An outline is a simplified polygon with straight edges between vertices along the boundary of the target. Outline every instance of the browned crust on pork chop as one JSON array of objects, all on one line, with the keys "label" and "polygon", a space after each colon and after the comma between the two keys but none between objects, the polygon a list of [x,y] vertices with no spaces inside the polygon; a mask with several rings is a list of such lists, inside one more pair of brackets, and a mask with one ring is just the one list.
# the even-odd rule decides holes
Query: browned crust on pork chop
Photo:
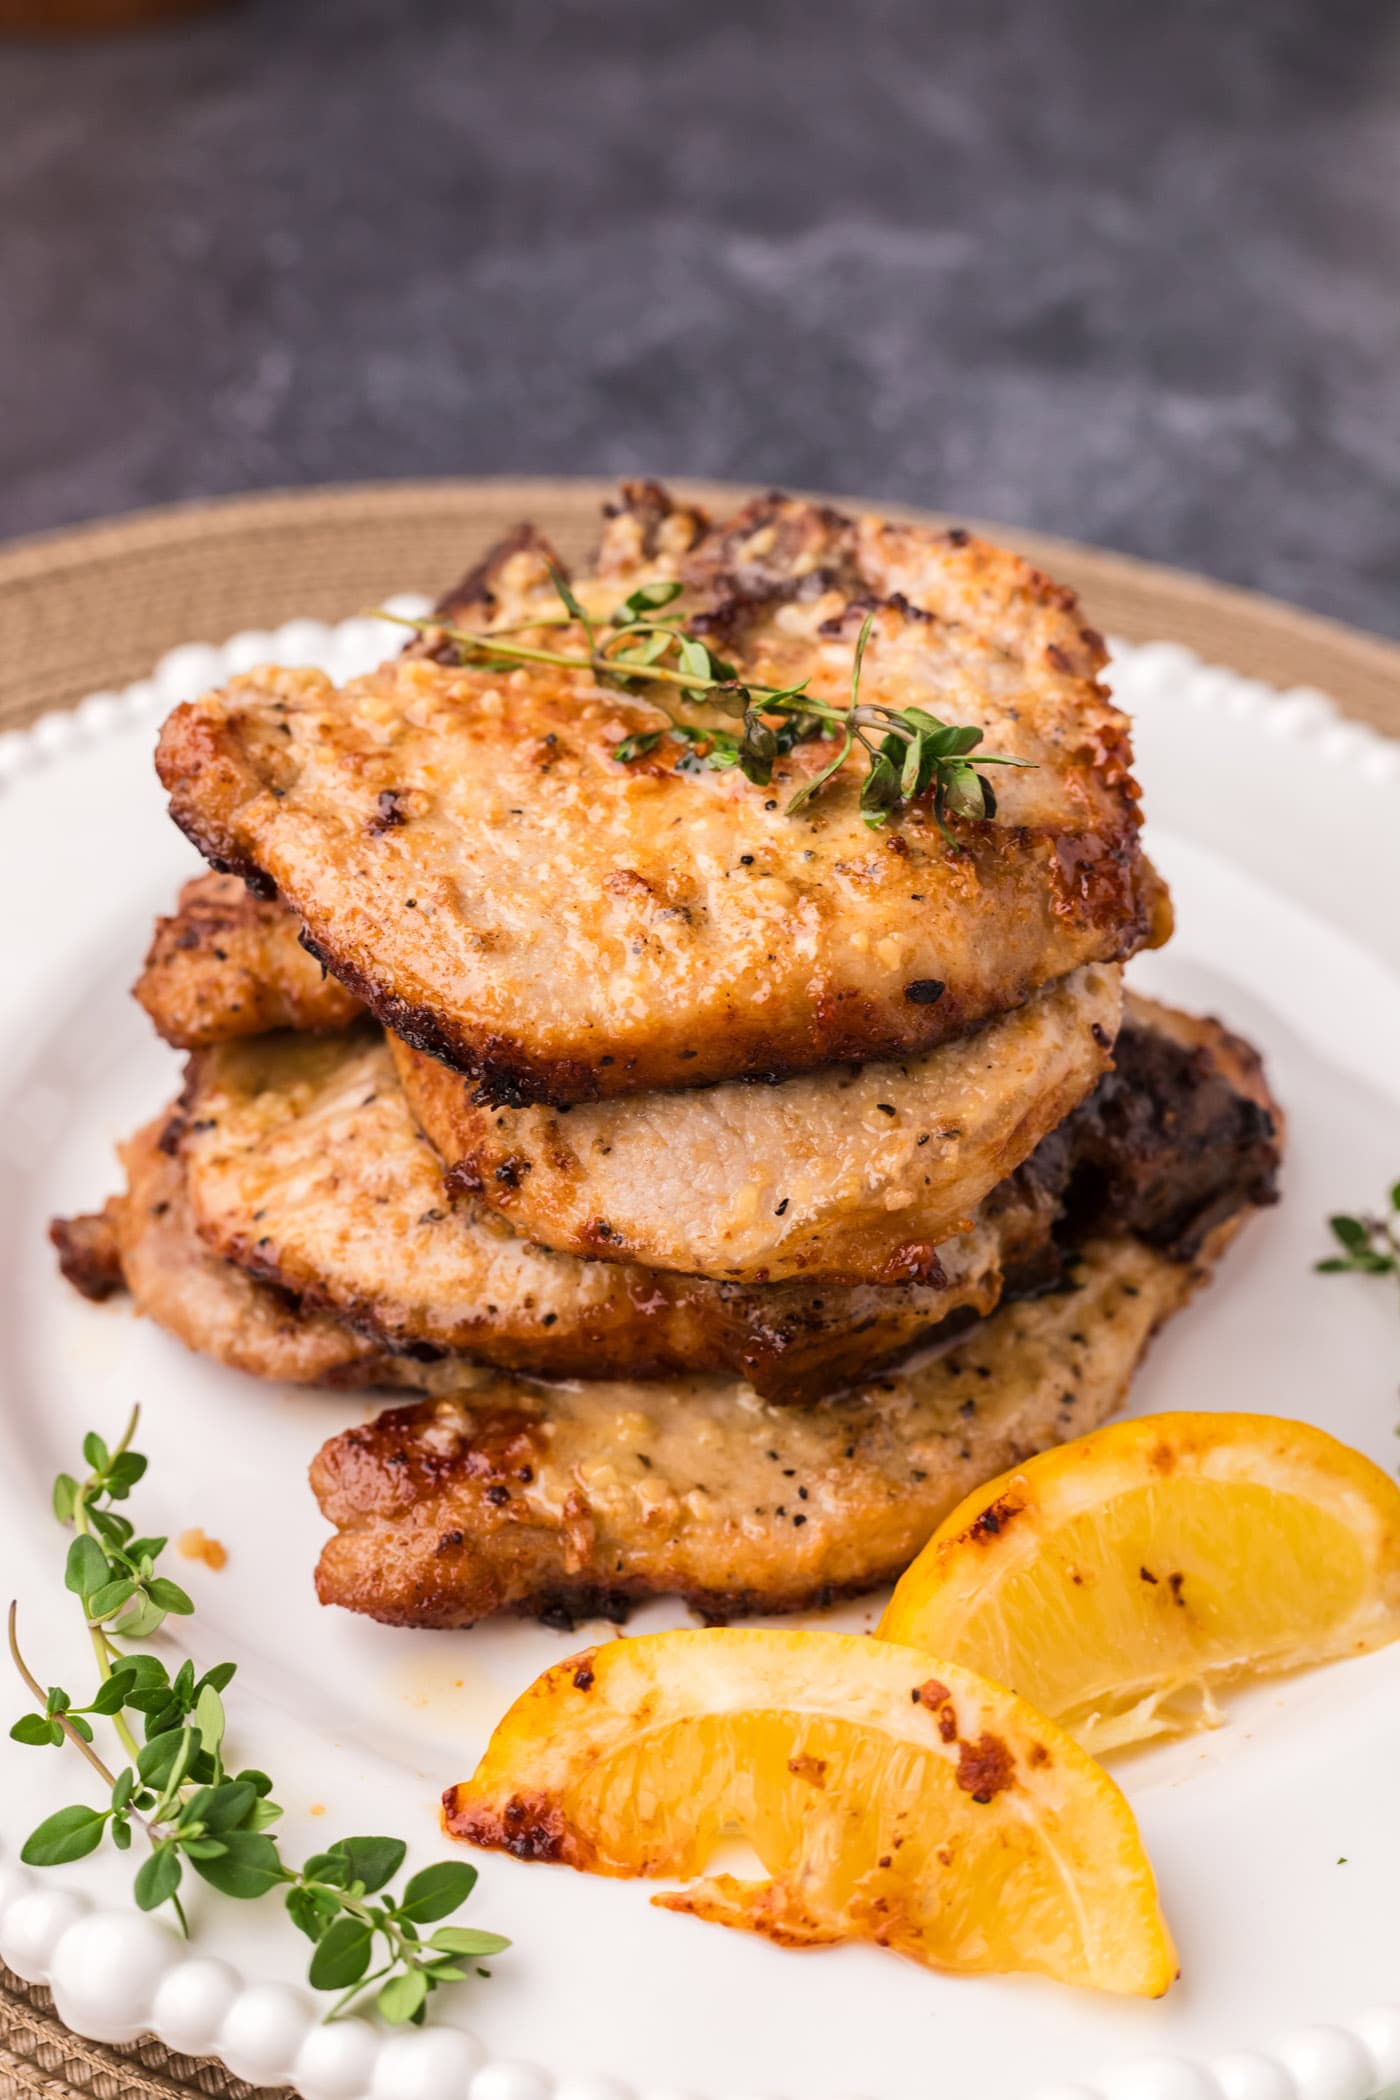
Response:
[{"label": "browned crust on pork chop", "polygon": [[[517,601],[530,592],[549,587],[551,567],[564,574],[565,565],[547,537],[531,522],[522,522],[506,533],[438,600],[433,610],[446,625],[467,626],[495,621],[503,605]],[[403,654],[454,663],[458,660],[457,648],[442,635],[429,631],[414,635],[406,644]]]},{"label": "browned crust on pork chop", "polygon": [[[293,1384],[433,1390],[435,1375],[448,1374],[455,1385],[462,1380],[462,1366],[428,1365],[391,1352],[324,1313],[304,1306],[292,1294],[265,1287],[210,1252],[197,1237],[190,1218],[182,1166],[164,1141],[169,1119],[163,1116],[147,1125],[120,1151],[128,1182],[124,1193],[110,1201],[103,1215],[107,1238],[136,1309],[198,1353],[262,1379]],[[53,1232],[62,1253],[75,1227],[90,1226],[92,1219],[56,1221]]]},{"label": "browned crust on pork chop", "polygon": [[557,1373],[584,1356],[593,1375],[618,1362],[628,1376],[720,1366],[741,1370],[773,1400],[805,1399],[850,1383],[953,1319],[989,1309],[1004,1285],[1020,1293],[1055,1281],[1061,1248],[1105,1231],[1133,1231],[1179,1261],[1190,1261],[1218,1221],[1274,1196],[1280,1121],[1253,1053],[1225,1030],[1142,1004],[1121,1040],[1120,1067],[984,1206],[972,1229],[942,1249],[948,1272],[935,1287],[845,1290],[800,1285],[743,1289],[542,1254],[490,1220],[473,1229],[444,1203],[438,1161],[413,1128],[381,1042],[371,1031],[323,1041],[281,1036],[198,1055],[178,1114],[140,1134],[128,1151],[129,1192],[98,1217],[54,1223],[64,1271],[92,1296],[113,1289],[124,1270],[143,1308],[192,1346],[266,1377],[443,1386],[462,1373],[462,1351]]},{"label": "browned crust on pork chop", "polygon": [[[611,750],[656,714],[584,673],[540,665],[503,672],[404,658],[337,692],[320,672],[264,670],[175,711],[162,734],[158,763],[175,818],[214,864],[276,887],[300,917],[314,953],[398,1035],[475,1077],[489,1100],[561,1102],[918,1053],[967,1030],[1085,962],[1122,959],[1151,936],[1160,896],[1141,856],[1127,726],[1097,681],[1103,650],[1066,593],[1013,556],[971,538],[780,502],[708,528],[686,553],[663,547],[664,517],[646,522],[631,501],[612,522],[600,572],[575,579],[580,598],[602,618],[644,576],[685,580],[683,611],[718,626],[743,675],[779,686],[807,676],[816,695],[845,695],[857,631],[875,608],[861,693],[897,705],[919,703],[985,732],[988,749],[1033,761],[1035,770],[998,772],[996,820],[958,823],[956,850],[920,805],[882,833],[864,825],[854,760],[821,799],[789,818],[784,803],[831,755],[827,742],[805,743],[779,762],[770,791],[731,773],[677,771],[659,755],[620,765]],[[519,547],[492,571],[489,623],[514,625],[558,611],[541,558]]]},{"label": "browned crust on pork chop", "polygon": [[555,1254],[518,1238],[493,1213],[449,1203],[438,1157],[416,1128],[378,1030],[319,1039],[284,1034],[207,1051],[191,1060],[182,1102],[180,1147],[193,1223],[211,1250],[392,1349],[428,1347],[546,1376],[653,1376],[696,1370],[734,1371],[775,1401],[810,1400],[904,1354],[950,1315],[989,1312],[1001,1294],[1004,1269],[1035,1256],[1048,1242],[1057,1199],[1037,1184],[1007,1188],[968,1228],[941,1246],[935,1280],[908,1286],[738,1285]]},{"label": "browned crust on pork chop", "polygon": [[1025,1171],[1059,1192],[1065,1214],[1059,1230],[1072,1241],[1079,1233],[1128,1230],[1182,1261],[1192,1259],[1217,1225],[1245,1208],[1276,1202],[1285,1122],[1256,1049],[1213,1017],[1193,1016],[1130,992],[1115,1050],[1114,1066],[1079,1109],[1042,1143]]},{"label": "browned crust on pork chop", "polygon": [[54,1218],[49,1225],[49,1239],[57,1251],[61,1273],[70,1284],[92,1302],[101,1303],[126,1289],[119,1239],[119,1199],[111,1198],[101,1212]]},{"label": "browned crust on pork chop", "polygon": [[[1118,967],[1090,965],[964,1038],[901,1064],[837,1067],[760,1087],[750,1082],[638,1095],[563,1110],[483,1108],[463,1076],[391,1038],[400,1077],[418,1121],[449,1168],[449,1187],[506,1216],[515,1232],[558,1251],[760,1285],[802,1275],[843,1283],[925,1282],[938,1274],[936,1249],[1086,1093],[1108,1064],[1122,1006]],[[253,899],[232,877],[207,877],[163,926],[160,1013],[197,1013],[204,1043],[243,1036],[249,1008],[260,1006],[295,1023],[319,1017],[298,1004],[310,971],[296,919],[277,903]],[[224,968],[205,945],[186,905],[206,885],[233,885],[256,920],[256,941]],[[337,1003],[352,1005],[335,979],[326,979]]]},{"label": "browned crust on pork chop", "polygon": [[190,1050],[232,1038],[258,1035],[281,1028],[320,1032],[347,1028],[361,1010],[358,1001],[300,944],[298,923],[277,901],[258,897],[236,876],[211,874],[190,880],[182,888],[174,916],[158,918],[142,973],[132,991],[165,1041]]},{"label": "browned crust on pork chop", "polygon": [[764,1087],[742,1082],[579,1105],[569,1110],[484,1108],[469,1080],[391,1038],[396,1065],[416,1119],[448,1167],[448,1187],[503,1214],[516,1231],[573,1254],[760,1283],[798,1276],[830,1282],[892,1284],[926,1275],[939,1247],[1074,1109],[1109,1065],[1123,1005],[1119,970],[1114,966],[1088,966],[967,1036],[906,1062],[837,1067]]},{"label": "browned crust on pork chop", "polygon": [[930,1361],[809,1409],[777,1411],[723,1381],[695,1380],[663,1387],[596,1382],[552,1389],[500,1380],[464,1396],[392,1411],[328,1441],[312,1464],[312,1489],[335,1534],[324,1547],[316,1575],[319,1598],[394,1625],[453,1627],[509,1611],[561,1621],[598,1612],[620,1618],[637,1599],[675,1592],[709,1618],[807,1608],[876,1587],[900,1573],[963,1494],[1029,1455],[1091,1429],[1121,1404],[1149,1338],[1204,1279],[1234,1226],[1220,1226],[1194,1264],[1179,1264],[1126,1237],[1086,1246],[1071,1291],[1005,1305],[966,1340]]}]

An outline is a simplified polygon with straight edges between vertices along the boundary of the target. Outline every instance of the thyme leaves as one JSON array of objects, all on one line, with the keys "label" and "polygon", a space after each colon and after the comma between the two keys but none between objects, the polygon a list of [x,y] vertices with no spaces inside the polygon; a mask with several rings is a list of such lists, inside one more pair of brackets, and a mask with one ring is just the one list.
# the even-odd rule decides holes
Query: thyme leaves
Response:
[{"label": "thyme leaves", "polygon": [[[675,771],[737,770],[754,785],[768,786],[778,761],[804,742],[831,738],[835,752],[786,802],[789,816],[815,802],[858,750],[867,764],[858,801],[866,825],[877,829],[917,801],[926,800],[948,845],[959,851],[948,820],[986,821],[996,817],[997,796],[981,768],[997,765],[1027,768],[1031,761],[978,750],[984,733],[976,726],[952,724],[917,706],[898,708],[861,698],[862,674],[875,623],[875,611],[866,613],[853,653],[849,699],[844,706],[809,693],[808,680],[783,688],[745,679],[672,609],[684,586],[672,579],[643,583],[601,623],[588,613],[561,570],[551,562],[548,569],[562,612],[511,627],[475,632],[434,616],[412,618],[380,612],[378,616],[453,643],[465,662],[494,669],[513,664],[538,664],[589,672],[601,683],[666,716],[665,727],[630,734],[612,747],[611,756],[624,766],[651,757],[668,741],[682,745]],[[572,626],[582,631],[584,654],[516,639],[522,634]],[[722,718],[698,720],[677,710],[685,698]]]}]

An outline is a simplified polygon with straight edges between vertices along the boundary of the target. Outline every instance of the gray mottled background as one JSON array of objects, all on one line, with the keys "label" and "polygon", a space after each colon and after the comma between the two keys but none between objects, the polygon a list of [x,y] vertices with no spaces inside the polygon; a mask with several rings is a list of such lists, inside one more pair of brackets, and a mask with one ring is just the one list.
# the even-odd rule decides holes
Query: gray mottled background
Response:
[{"label": "gray mottled background", "polygon": [[1392,0],[1019,0],[248,0],[198,27],[75,45],[0,43],[0,533],[18,533],[164,500],[289,483],[442,473],[688,471],[887,495],[1057,531],[1234,579],[1400,635],[1400,10]]}]

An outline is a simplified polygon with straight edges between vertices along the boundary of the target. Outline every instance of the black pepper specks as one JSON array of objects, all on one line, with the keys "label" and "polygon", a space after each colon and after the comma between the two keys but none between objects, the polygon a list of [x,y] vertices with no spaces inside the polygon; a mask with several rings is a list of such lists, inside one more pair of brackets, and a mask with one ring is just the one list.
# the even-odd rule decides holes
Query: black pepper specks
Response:
[{"label": "black pepper specks", "polygon": [[377,797],[376,813],[369,821],[366,828],[369,836],[378,836],[390,829],[405,823],[406,817],[400,805],[401,800],[399,790],[387,789],[380,792]]}]

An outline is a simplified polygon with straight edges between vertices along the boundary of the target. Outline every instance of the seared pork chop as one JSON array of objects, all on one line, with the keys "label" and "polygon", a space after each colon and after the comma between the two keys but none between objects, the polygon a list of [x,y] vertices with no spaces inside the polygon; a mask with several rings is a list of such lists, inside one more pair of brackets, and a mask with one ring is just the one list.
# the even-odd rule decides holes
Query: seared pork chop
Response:
[{"label": "seared pork chop", "polygon": [[1261,1057],[1251,1044],[1212,1018],[1195,1016],[1130,992],[1113,1064],[1087,1101],[1037,1148],[1032,1171],[1045,1186],[1060,1190],[1065,1213],[1057,1229],[1063,1240],[1126,1229],[1179,1260],[1191,1260],[1217,1226],[1247,1208],[1276,1202],[1285,1127],[1283,1113],[1268,1084]]},{"label": "seared pork chop", "polygon": [[454,1209],[445,1196],[440,1160],[415,1127],[378,1029],[323,1039],[283,1034],[202,1052],[191,1061],[182,1103],[180,1148],[193,1224],[211,1250],[392,1349],[449,1350],[546,1376],[650,1376],[697,1369],[736,1371],[777,1401],[809,1400],[903,1354],[950,1314],[989,1312],[1001,1294],[1004,1268],[1033,1257],[1048,1241],[1057,1196],[1033,1181],[1007,1186],[966,1231],[941,1247],[938,1282],[897,1287],[739,1286],[552,1253],[517,1237],[489,1211]]},{"label": "seared pork chop", "polygon": [[51,1229],[65,1274],[87,1295],[105,1297],[125,1285],[138,1311],[200,1353],[259,1378],[295,1384],[434,1390],[441,1379],[455,1388],[465,1376],[461,1363],[428,1365],[392,1352],[328,1315],[300,1304],[292,1295],[261,1284],[209,1251],[193,1230],[181,1164],[162,1143],[168,1119],[161,1116],[120,1149],[127,1176],[127,1189],[95,1216],[55,1221]]},{"label": "seared pork chop", "polygon": [[359,1002],[300,945],[297,923],[275,902],[258,898],[235,876],[210,874],[184,884],[174,916],[158,919],[143,971],[132,990],[165,1041],[188,1050],[236,1037],[259,1035],[278,1028],[318,1031],[346,1029],[361,1010]]},{"label": "seared pork chop", "polygon": [[[954,847],[921,801],[882,831],[866,827],[856,757],[797,815],[785,804],[835,756],[831,738],[804,742],[777,759],[770,789],[730,772],[678,767],[669,742],[628,763],[613,756],[624,739],[663,723],[654,706],[598,682],[593,671],[548,663],[457,666],[414,655],[337,690],[321,672],[265,669],[176,710],[163,730],[157,762],[176,820],[212,862],[281,892],[329,968],[403,1038],[475,1077],[488,1101],[557,1103],[919,1053],[962,1033],[1085,963],[1121,960],[1160,930],[1161,891],[1142,857],[1126,724],[1096,679],[1105,655],[1068,594],[1015,558],[974,539],[783,503],[701,528],[687,554],[638,521],[635,505],[614,522],[599,572],[575,580],[579,600],[602,621],[643,580],[684,581],[678,610],[721,641],[743,677],[845,704],[858,632],[873,607],[861,700],[924,709],[985,733],[985,749],[1031,765],[997,772],[998,815],[954,821]],[[563,625],[540,549],[518,543],[492,573],[487,625],[512,628],[517,645],[578,656],[583,629]]]},{"label": "seared pork chop", "polygon": [[316,1575],[319,1598],[397,1626],[454,1627],[508,1611],[568,1624],[576,1614],[622,1618],[636,1599],[675,1592],[709,1618],[803,1609],[876,1587],[900,1573],[963,1494],[1031,1454],[1090,1430],[1121,1404],[1149,1338],[1204,1278],[1232,1228],[1221,1225],[1195,1263],[1179,1264],[1124,1236],[1086,1246],[1071,1290],[1005,1305],[968,1338],[932,1359],[809,1409],[775,1410],[743,1387],[712,1379],[659,1385],[595,1382],[552,1388],[498,1379],[465,1394],[394,1410],[328,1441],[312,1464],[312,1487],[335,1534],[324,1547]]},{"label": "seared pork chop", "polygon": [[903,1063],[842,1066],[764,1086],[744,1082],[613,1099],[566,1110],[484,1108],[459,1073],[391,1038],[391,1047],[412,1111],[448,1168],[449,1186],[501,1212],[517,1231],[576,1254],[758,1282],[791,1277],[890,1284],[927,1274],[941,1244],[1088,1094],[1110,1062],[1123,1004],[1119,968],[1089,965],[970,1034]]},{"label": "seared pork chop", "polygon": [[[900,1283],[937,1275],[935,1249],[1082,1099],[1108,1064],[1122,1011],[1119,967],[1090,965],[963,1038],[900,1064],[837,1067],[762,1087],[748,1082],[635,1096],[563,1110],[482,1108],[469,1081],[393,1038],[389,1042],[415,1117],[449,1168],[449,1186],[506,1216],[515,1232],[562,1252],[758,1284],[804,1275],[840,1282]],[[207,1043],[242,1035],[244,1013],[260,1005],[297,1027],[309,964],[295,918],[277,903],[246,899],[257,926],[256,949],[222,973],[201,937],[197,892],[235,878],[211,877],[187,886],[174,918],[161,922],[162,969],[143,1002],[167,1039],[179,1040],[171,1021],[196,1012]]]},{"label": "seared pork chop", "polygon": [[[744,1288],[543,1253],[489,1218],[462,1219],[443,1200],[439,1162],[413,1126],[380,1038],[368,1032],[321,1040],[282,1035],[196,1055],[178,1114],[142,1133],[127,1151],[129,1192],[97,1217],[54,1222],[63,1271],[90,1296],[105,1296],[126,1278],[143,1308],[193,1346],[264,1376],[430,1386],[439,1391],[461,1373],[462,1351],[518,1369],[640,1375],[725,1365],[743,1370],[770,1399],[805,1400],[848,1383],[913,1346],[950,1319],[990,1309],[1005,1285],[1019,1293],[1054,1282],[1065,1249],[1083,1237],[1130,1229],[1179,1262],[1191,1260],[1215,1225],[1248,1204],[1272,1200],[1279,1122],[1254,1053],[1218,1026],[1138,1003],[1120,1042],[1120,1066],[1017,1173],[990,1194],[967,1232],[941,1249],[947,1272],[938,1286],[832,1288],[805,1284]],[[434,1362],[430,1380],[414,1360]]]},{"label": "seared pork chop", "polygon": [[330,1441],[313,1464],[313,1488],[337,1534],[324,1549],[317,1577],[320,1597],[396,1624],[457,1625],[504,1610],[560,1618],[599,1611],[620,1617],[635,1598],[675,1591],[710,1616],[801,1608],[880,1584],[901,1570],[964,1492],[1035,1451],[1087,1431],[1120,1404],[1147,1340],[1208,1274],[1251,1208],[1273,1200],[1283,1123],[1254,1051],[1221,1027],[1136,1001],[1119,1067],[1020,1172],[1059,1187],[1062,1235],[1087,1234],[1058,1284],[1032,1298],[1009,1298],[968,1337],[812,1408],[778,1411],[743,1388],[703,1379],[663,1387],[595,1382],[560,1388],[498,1381],[440,1402],[392,1412]]},{"label": "seared pork chop", "polygon": [[[303,1293],[278,1280],[274,1250],[289,1187],[262,1168],[272,1233],[249,1267],[216,1251],[196,1228],[186,1168],[171,1134],[179,1130],[189,1107],[157,1119],[121,1149],[128,1185],[98,1213],[54,1220],[50,1229],[64,1275],[83,1295],[101,1301],[126,1288],[139,1311],[201,1354],[265,1380],[343,1387],[368,1385],[431,1392],[454,1391],[487,1374],[469,1357],[418,1335],[423,1326],[440,1335],[450,1330],[450,1316],[421,1301],[337,1310],[317,1273],[287,1265],[311,1284]],[[906,1312],[902,1335],[905,1350],[928,1331],[938,1297],[975,1309],[980,1293],[970,1284],[964,1293],[862,1293],[865,1298],[922,1296],[928,1306],[922,1318]],[[819,1320],[809,1335],[791,1320],[792,1347],[823,1382],[830,1382]],[[864,1332],[852,1340],[837,1333],[828,1350],[850,1365],[847,1382],[871,1356]],[[1028,1190],[1019,1205],[1026,1229],[1039,1235],[1047,1199]],[[486,1321],[463,1309],[460,1330],[476,1346]],[[435,1269],[460,1288],[460,1273],[438,1255]],[[655,1344],[642,1340],[635,1354],[644,1366],[654,1361]],[[248,1235],[233,1237],[235,1255],[249,1256]],[[595,1359],[608,1364],[610,1344],[605,1334]],[[547,1337],[553,1323],[542,1309],[540,1325]],[[981,1302],[994,1303],[999,1275]],[[785,1398],[791,1395],[777,1375],[770,1380]],[[517,1297],[513,1310],[522,1328],[527,1325]],[[563,1354],[585,1347],[575,1334]],[[532,1353],[548,1356],[547,1340]],[[890,1316],[885,1338],[898,1330]],[[398,1319],[391,1334],[386,1314]]]}]

